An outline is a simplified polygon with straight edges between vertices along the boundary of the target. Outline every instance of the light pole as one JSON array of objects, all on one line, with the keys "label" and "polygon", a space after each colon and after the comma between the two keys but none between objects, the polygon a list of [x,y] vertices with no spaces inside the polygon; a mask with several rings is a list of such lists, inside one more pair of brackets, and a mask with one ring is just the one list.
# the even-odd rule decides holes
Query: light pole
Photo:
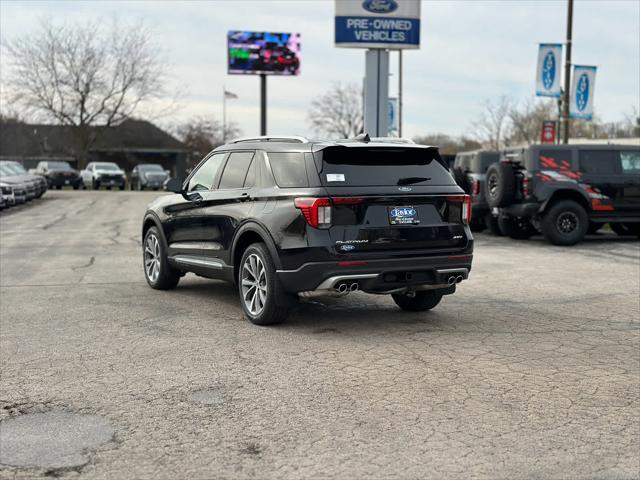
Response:
[{"label": "light pole", "polygon": [[570,133],[569,110],[570,96],[571,85],[570,87],[571,75],[571,59],[572,37],[573,0],[568,0],[567,23],[566,55],[565,62],[565,77],[563,103],[563,122],[564,126],[563,131],[563,143],[568,144]]}]

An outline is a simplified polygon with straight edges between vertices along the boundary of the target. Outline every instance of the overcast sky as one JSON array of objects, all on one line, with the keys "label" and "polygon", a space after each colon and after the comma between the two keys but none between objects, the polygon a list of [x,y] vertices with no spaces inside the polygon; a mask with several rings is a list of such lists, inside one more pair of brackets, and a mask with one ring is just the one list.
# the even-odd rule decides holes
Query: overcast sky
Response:
[{"label": "overcast sky", "polygon": [[[142,18],[152,30],[156,43],[165,50],[171,76],[170,90],[178,88],[184,93],[178,117],[183,119],[192,115],[210,115],[221,119],[223,85],[240,97],[228,103],[228,117],[237,122],[245,135],[257,135],[259,128],[259,77],[226,75],[226,31],[235,29],[267,31],[293,31],[302,33],[302,71],[300,77],[268,79],[268,132],[311,135],[305,116],[311,99],[329,88],[333,81],[361,82],[364,70],[364,50],[335,48],[333,42],[334,2],[322,0],[256,1],[51,1],[47,2],[0,0],[0,30],[4,40],[37,29],[39,17],[48,16],[58,22],[87,21],[115,16],[132,23]],[[533,95],[538,42],[564,42],[567,4],[564,0],[544,1],[459,1],[425,1],[422,5],[421,49],[404,53],[404,134],[410,136],[440,132],[452,134],[470,134],[470,121],[479,113],[482,99],[506,94],[520,100]],[[640,108],[640,1],[636,0],[576,1],[574,9],[573,61],[577,64],[598,66],[595,94],[595,111],[605,121],[618,121],[635,106]],[[397,54],[392,54],[391,96],[397,93]],[[0,75],[6,67],[5,59],[0,58]]]}]

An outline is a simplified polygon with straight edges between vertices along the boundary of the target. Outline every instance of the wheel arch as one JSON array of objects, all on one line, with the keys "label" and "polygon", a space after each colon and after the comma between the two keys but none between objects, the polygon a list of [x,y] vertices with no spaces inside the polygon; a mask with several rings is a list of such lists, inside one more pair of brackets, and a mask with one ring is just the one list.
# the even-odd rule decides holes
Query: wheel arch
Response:
[{"label": "wheel arch", "polygon": [[142,231],[142,235],[141,240],[143,245],[144,241],[144,238],[147,232],[150,228],[155,226],[158,230],[160,234],[161,240],[166,250],[168,245],[166,240],[164,230],[160,221],[157,217],[153,212],[148,212],[145,216],[143,220]]},{"label": "wheel arch", "polygon": [[543,202],[540,209],[540,213],[543,213],[556,203],[563,200],[572,200],[582,206],[588,214],[591,212],[591,208],[590,201],[584,193],[576,189],[562,189],[553,191],[547,200]]},{"label": "wheel arch", "polygon": [[230,259],[232,263],[234,271],[234,281],[236,280],[241,256],[248,246],[254,243],[264,243],[268,250],[277,269],[281,269],[281,263],[276,245],[266,228],[255,222],[248,222],[241,226],[236,233],[232,245]]}]

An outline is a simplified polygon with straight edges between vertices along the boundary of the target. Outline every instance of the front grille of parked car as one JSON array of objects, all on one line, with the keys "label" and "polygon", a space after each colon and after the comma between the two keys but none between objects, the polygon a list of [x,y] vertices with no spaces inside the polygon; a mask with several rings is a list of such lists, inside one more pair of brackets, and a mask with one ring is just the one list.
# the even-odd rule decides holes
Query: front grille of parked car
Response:
[{"label": "front grille of parked car", "polygon": [[152,174],[147,173],[146,175],[145,173],[145,178],[149,181],[164,181],[165,177],[167,176],[163,173],[150,173]]},{"label": "front grille of parked car", "polygon": [[118,181],[122,180],[123,177],[121,175],[115,174],[104,174],[100,175],[100,177],[101,180],[118,180]]},{"label": "front grille of parked car", "polygon": [[14,188],[14,195],[20,197],[20,196],[24,196],[26,195],[26,191],[24,188],[18,187],[16,188]]},{"label": "front grille of parked car", "polygon": [[12,192],[12,188],[8,186],[2,186],[1,188],[0,186],[0,190],[2,194],[3,195],[10,195]]}]

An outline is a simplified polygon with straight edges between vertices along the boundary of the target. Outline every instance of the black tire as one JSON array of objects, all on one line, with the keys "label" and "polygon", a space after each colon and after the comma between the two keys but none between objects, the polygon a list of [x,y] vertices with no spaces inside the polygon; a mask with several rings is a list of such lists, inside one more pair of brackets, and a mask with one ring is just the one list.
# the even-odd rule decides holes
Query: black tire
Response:
[{"label": "black tire", "polygon": [[106,188],[107,190],[111,190],[113,188],[111,186],[107,186]]},{"label": "black tire", "polygon": [[[243,253],[238,269],[237,283],[241,306],[245,317],[256,325],[271,325],[279,323],[285,320],[290,312],[291,298],[283,290],[276,276],[276,267],[266,246],[262,243],[253,243]],[[262,309],[258,311],[259,304],[256,304],[256,311],[252,312],[250,308],[252,304],[251,300],[257,287],[247,286],[247,292],[243,291],[243,280],[252,281],[252,276],[249,267],[245,267],[245,263],[250,262],[252,256],[259,258],[264,269],[264,276],[258,274],[258,282],[264,289],[265,297]],[[259,291],[255,299],[261,298]],[[245,294],[250,305],[246,305]],[[265,279],[264,283],[260,282],[261,277]]]},{"label": "black tire", "polygon": [[468,178],[464,171],[459,167],[457,167],[452,170],[452,174],[455,181],[457,185],[463,189],[465,193],[470,194],[471,190],[471,186]]},{"label": "black tire", "polygon": [[92,186],[94,190],[99,190],[100,188],[100,182],[96,181],[98,180],[93,179],[92,182]]},{"label": "black tire", "polygon": [[119,186],[119,190],[121,191],[125,190],[125,186],[124,184]]},{"label": "black tire", "polygon": [[510,163],[500,162],[496,162],[487,169],[485,185],[485,194],[488,202],[491,207],[500,207],[509,205],[514,199],[516,188],[516,180],[513,167]]},{"label": "black tire", "polygon": [[580,242],[586,234],[589,226],[588,214],[582,206],[573,200],[561,200],[550,207],[544,214],[541,221],[541,230],[546,240],[555,245],[569,246]]},{"label": "black tire", "polygon": [[485,224],[490,233],[497,236],[501,236],[503,235],[501,231],[499,226],[497,217],[488,212],[485,216]]},{"label": "black tire", "polygon": [[505,216],[499,216],[497,220],[499,228],[502,234],[513,239],[527,239],[536,234],[537,232],[528,219],[524,218],[517,218]]},{"label": "black tire", "polygon": [[132,182],[130,182],[129,185],[131,191],[134,191],[135,189],[134,187],[134,183]]},{"label": "black tire", "polygon": [[78,190],[79,188],[79,184],[75,184],[72,186],[73,190]]},{"label": "black tire", "polygon": [[54,187],[58,190],[61,190],[62,188],[62,186],[61,185],[57,185]]},{"label": "black tire", "polygon": [[144,189],[144,184],[143,186],[140,180],[138,180],[137,184],[137,188],[139,191],[143,191]]},{"label": "black tire", "polygon": [[[156,227],[152,227],[146,232],[143,243],[143,269],[146,280],[150,287],[159,290],[165,290],[172,289],[176,287],[181,277],[181,272],[170,265],[167,259],[167,253],[161,235]],[[149,258],[146,254],[148,248],[153,242],[148,243],[151,236],[154,236],[157,241],[157,245],[158,249],[153,251],[154,259],[157,253],[158,262],[155,267],[159,267],[159,272],[156,278],[151,278],[147,266],[147,262]]]},{"label": "black tire", "polygon": [[603,224],[595,222],[590,221],[588,226],[587,233],[591,235],[595,234],[602,228]]},{"label": "black tire", "polygon": [[419,291],[415,292],[415,296],[410,296],[403,294],[391,294],[394,301],[400,308],[406,311],[418,312],[431,310],[439,304],[443,295],[439,292],[435,290],[428,290],[424,291]]}]

